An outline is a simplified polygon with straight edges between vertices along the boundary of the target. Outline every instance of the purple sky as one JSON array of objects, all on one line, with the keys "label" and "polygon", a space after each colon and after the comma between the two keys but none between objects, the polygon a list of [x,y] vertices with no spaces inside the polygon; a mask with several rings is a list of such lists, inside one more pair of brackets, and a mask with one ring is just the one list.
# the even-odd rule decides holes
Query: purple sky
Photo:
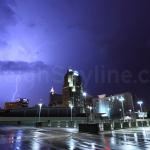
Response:
[{"label": "purple sky", "polygon": [[[45,104],[48,104],[48,94],[52,85],[60,94],[62,86],[64,74],[69,67],[80,71],[83,77],[85,85],[85,90],[90,94],[114,94],[122,92],[129,91],[148,102],[150,98],[149,93],[150,82],[145,83],[137,81],[137,74],[144,70],[149,71],[150,66],[149,62],[150,54],[149,50],[150,48],[150,8],[149,10],[150,2],[147,0],[143,1],[139,0],[134,1],[128,0],[119,1],[115,0],[113,1],[95,0],[0,0],[0,67],[1,71],[0,78],[0,105],[2,106],[5,101],[12,101],[19,97],[26,97],[30,99],[30,104],[33,105],[37,103],[42,99]],[[95,76],[100,76],[100,73],[95,72],[97,67],[100,72],[103,70],[107,72],[111,70],[115,70],[119,73],[125,70],[129,70],[134,77],[132,79],[129,83],[124,83],[121,79],[115,84],[112,78],[112,82],[104,82],[100,80],[97,81]],[[143,77],[150,79],[150,71]]]}]

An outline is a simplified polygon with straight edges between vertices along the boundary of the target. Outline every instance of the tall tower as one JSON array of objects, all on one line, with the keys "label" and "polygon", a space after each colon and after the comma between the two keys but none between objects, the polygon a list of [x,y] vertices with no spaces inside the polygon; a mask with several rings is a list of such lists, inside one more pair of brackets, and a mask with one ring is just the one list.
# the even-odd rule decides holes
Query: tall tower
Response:
[{"label": "tall tower", "polygon": [[54,88],[52,87],[50,91],[49,98],[49,106],[52,106],[54,102],[54,98],[55,92]]},{"label": "tall tower", "polygon": [[52,87],[50,91],[51,95],[54,95],[55,93],[55,91],[53,87]]},{"label": "tall tower", "polygon": [[82,94],[83,92],[82,78],[81,77],[77,71],[73,71],[72,69],[69,69],[65,75],[64,79],[63,92],[63,106],[68,107],[69,105],[73,105],[75,107],[84,107],[84,102]]},{"label": "tall tower", "polygon": [[50,91],[50,95],[49,106],[52,107],[62,107],[62,95],[61,94],[57,94],[54,89],[53,86]]}]

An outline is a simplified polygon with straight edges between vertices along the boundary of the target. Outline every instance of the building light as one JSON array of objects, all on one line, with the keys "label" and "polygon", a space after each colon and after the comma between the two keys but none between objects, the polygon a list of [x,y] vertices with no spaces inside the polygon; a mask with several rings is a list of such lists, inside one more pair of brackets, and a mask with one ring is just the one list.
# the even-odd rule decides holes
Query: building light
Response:
[{"label": "building light", "polygon": [[69,82],[69,87],[73,87],[73,82],[71,82],[73,81]]},{"label": "building light", "polygon": [[73,72],[73,70],[71,69],[67,70],[70,72]]},{"label": "building light", "polygon": [[78,71],[74,71],[74,76],[79,76],[79,75]]},{"label": "building light", "polygon": [[54,94],[55,92],[54,88],[52,87],[50,91],[50,93]]},{"label": "building light", "polygon": [[72,80],[72,75],[69,75],[68,78],[68,82],[71,82]]},{"label": "building light", "polygon": [[77,91],[76,90],[75,86],[73,86],[72,91],[73,92]]},{"label": "building light", "polygon": [[102,117],[106,117],[109,116],[105,113],[106,114],[102,114]]}]

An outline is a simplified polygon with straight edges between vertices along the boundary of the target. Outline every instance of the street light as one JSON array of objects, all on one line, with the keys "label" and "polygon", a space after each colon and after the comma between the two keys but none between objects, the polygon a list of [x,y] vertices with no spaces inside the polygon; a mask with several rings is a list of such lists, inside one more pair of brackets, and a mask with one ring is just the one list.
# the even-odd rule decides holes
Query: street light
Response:
[{"label": "street light", "polygon": [[84,114],[85,112],[85,108],[86,106],[85,105],[87,93],[85,92],[83,92],[84,102]]},{"label": "street light", "polygon": [[143,112],[142,107],[143,101],[139,101],[136,103],[140,105],[141,112]]},{"label": "street light", "polygon": [[122,109],[119,109],[121,117],[122,118],[123,117],[122,114]]},{"label": "street light", "polygon": [[85,92],[83,92],[83,96],[86,97],[87,95],[87,93]]},{"label": "street light", "polygon": [[91,113],[92,107],[91,105],[89,108]]},{"label": "street light", "polygon": [[123,96],[122,95],[119,99],[120,103],[121,101],[122,107],[123,119],[123,121],[125,121],[125,117],[124,108],[124,103],[123,105],[124,100],[125,100]]},{"label": "street light", "polygon": [[142,107],[143,101],[138,101],[137,103],[140,107],[141,115],[143,112],[143,116],[142,127],[143,127],[144,115]]},{"label": "street light", "polygon": [[132,110],[130,109],[129,108],[130,115],[131,117],[131,114]]},{"label": "street light", "polygon": [[91,114],[92,110],[92,106],[88,106],[88,107],[90,111],[90,119],[92,122],[92,112]]},{"label": "street light", "polygon": [[38,104],[39,108],[39,123],[40,121],[41,109],[43,104],[41,103]]},{"label": "street light", "polygon": [[71,110],[71,123],[72,121],[72,113],[73,105],[71,103],[70,106],[69,106]]},{"label": "street light", "polygon": [[[143,111],[142,106],[143,102],[144,101],[138,101],[137,103],[140,107],[141,114]],[[143,120],[144,118],[144,113],[143,115]]]}]

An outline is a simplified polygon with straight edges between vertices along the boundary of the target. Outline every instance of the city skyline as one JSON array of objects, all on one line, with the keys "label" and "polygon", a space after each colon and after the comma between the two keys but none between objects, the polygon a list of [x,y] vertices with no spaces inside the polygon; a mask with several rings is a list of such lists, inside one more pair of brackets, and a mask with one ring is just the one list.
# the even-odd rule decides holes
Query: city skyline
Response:
[{"label": "city skyline", "polygon": [[[67,69],[72,68],[70,69],[78,70],[83,78],[85,89],[90,95],[106,94],[110,95],[125,92],[130,92],[136,97],[145,101],[146,105],[150,104],[149,99],[150,75],[149,54],[150,42],[149,35],[150,31],[149,26],[150,22],[148,18],[150,13],[148,1],[136,1],[136,6],[133,1],[123,1],[113,2],[94,0],[96,1],[86,0],[71,1],[65,0],[61,1],[47,0],[37,0],[23,1],[15,0],[0,0],[0,72],[1,70],[0,79],[1,84],[0,87],[1,91],[0,98],[0,106],[3,106],[4,102],[9,101],[14,101],[20,97],[26,97],[31,100],[30,105],[32,106],[38,103],[42,98],[44,103],[48,105],[49,101],[49,91],[53,85],[60,94],[63,86],[63,77]],[[110,73],[114,73],[115,77],[110,77]]]}]

